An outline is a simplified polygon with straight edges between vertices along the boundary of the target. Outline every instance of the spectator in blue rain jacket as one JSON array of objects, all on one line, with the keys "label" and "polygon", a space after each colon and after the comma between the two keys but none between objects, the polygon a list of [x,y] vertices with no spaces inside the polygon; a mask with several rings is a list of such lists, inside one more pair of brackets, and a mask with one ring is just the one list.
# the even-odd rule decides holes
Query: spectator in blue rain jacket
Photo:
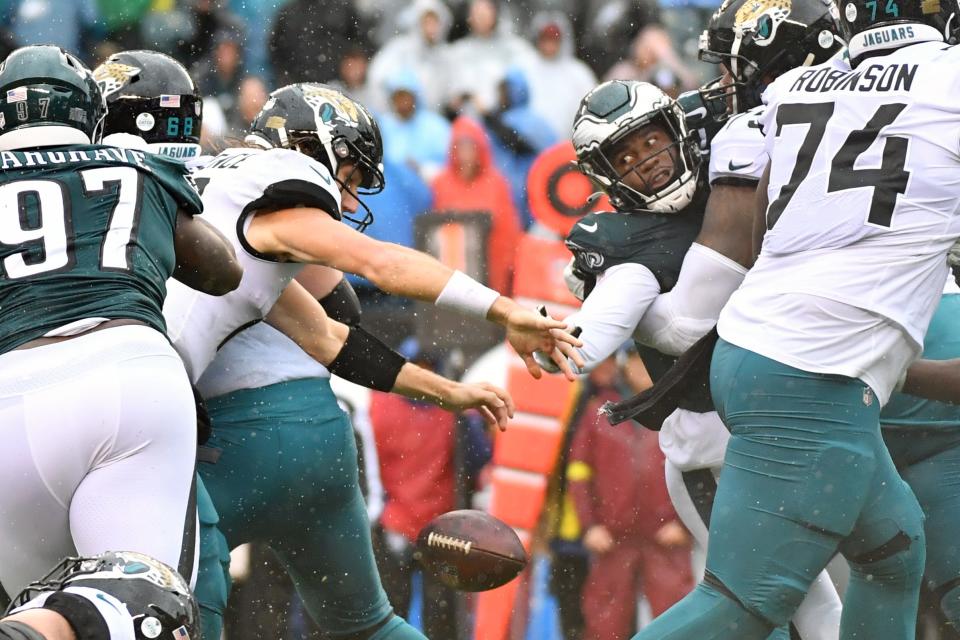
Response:
[{"label": "spectator in blue rain jacket", "polygon": [[451,127],[448,121],[425,105],[422,96],[420,83],[414,69],[402,68],[388,79],[386,85],[389,97],[390,110],[378,117],[384,145],[384,158],[398,164],[404,164],[413,169],[428,183],[447,161],[451,131]]},{"label": "spectator in blue rain jacket", "polygon": [[491,140],[495,166],[510,182],[512,196],[516,207],[522,218],[523,228],[528,227],[532,221],[526,193],[527,177],[535,158],[545,149],[558,141],[558,133],[553,130],[544,118],[531,108],[529,84],[523,71],[517,67],[511,67],[499,85],[499,103],[497,109],[484,115],[484,123]]}]

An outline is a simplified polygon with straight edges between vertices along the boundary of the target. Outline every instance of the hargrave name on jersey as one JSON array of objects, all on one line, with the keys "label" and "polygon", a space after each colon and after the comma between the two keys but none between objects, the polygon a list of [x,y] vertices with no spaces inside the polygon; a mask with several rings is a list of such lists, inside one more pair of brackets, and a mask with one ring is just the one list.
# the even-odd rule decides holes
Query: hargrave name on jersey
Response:
[{"label": "hargrave name on jersey", "polygon": [[4,170],[16,168],[98,161],[123,162],[144,166],[144,153],[140,151],[110,147],[96,149],[57,151],[18,152],[4,151],[0,152],[0,169]]},{"label": "hargrave name on jersey", "polygon": [[788,91],[824,92],[831,91],[856,91],[863,92],[910,91],[919,65],[898,63],[888,65],[872,64],[861,70],[846,71],[824,68],[802,72]]}]

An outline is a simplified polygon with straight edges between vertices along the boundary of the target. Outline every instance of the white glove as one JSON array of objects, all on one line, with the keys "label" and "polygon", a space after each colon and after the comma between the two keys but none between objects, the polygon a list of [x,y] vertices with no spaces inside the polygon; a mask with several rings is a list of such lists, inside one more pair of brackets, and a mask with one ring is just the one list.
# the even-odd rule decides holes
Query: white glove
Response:
[{"label": "white glove", "polygon": [[570,292],[579,300],[583,301],[585,297],[585,285],[583,280],[575,274],[574,268],[575,258],[572,258],[564,268],[563,273],[564,280]]},{"label": "white glove", "polygon": [[554,361],[545,353],[538,351],[534,351],[533,356],[538,365],[545,371],[551,374],[555,374],[561,371]]}]

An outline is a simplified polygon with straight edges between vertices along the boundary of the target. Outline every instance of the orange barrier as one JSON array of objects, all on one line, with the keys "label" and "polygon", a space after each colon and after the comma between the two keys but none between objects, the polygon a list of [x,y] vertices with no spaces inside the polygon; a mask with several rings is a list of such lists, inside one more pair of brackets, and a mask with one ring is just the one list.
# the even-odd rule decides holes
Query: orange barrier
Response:
[{"label": "orange barrier", "polygon": [[531,167],[527,181],[529,206],[532,214],[536,220],[559,235],[565,236],[579,218],[594,210],[612,210],[608,200],[605,195],[591,205],[587,198],[597,190],[577,168],[575,151],[571,142],[563,141],[542,152]]},{"label": "orange barrier", "polygon": [[508,430],[497,435],[493,459],[493,463],[500,466],[543,474],[549,474],[553,469],[558,453],[559,442],[558,434],[562,435],[562,426],[559,420],[525,413],[517,413],[511,422]]},{"label": "orange barrier", "polygon": [[[506,387],[515,400],[518,413],[505,432],[498,435],[495,441],[491,485],[490,512],[516,529],[529,553],[535,531],[547,494],[548,476],[553,470],[562,440],[561,414],[568,404],[574,386],[561,375],[545,375],[539,380],[532,378],[519,358],[511,349],[506,379]],[[552,314],[561,318],[574,310],[579,303],[567,290],[562,277],[563,268],[571,257],[562,242],[527,236],[520,241],[513,296],[526,306],[545,304]],[[474,634],[476,640],[507,640],[512,619],[525,620],[526,605],[522,580],[527,580],[525,572],[520,578],[499,589],[478,594]]]},{"label": "orange barrier", "polygon": [[563,279],[563,270],[573,256],[562,241],[539,238],[525,234],[518,246],[517,261],[513,289],[515,298],[545,303],[551,310],[559,304],[571,309],[578,307],[580,303],[569,291]]},{"label": "orange barrier", "polygon": [[521,530],[532,531],[536,526],[547,491],[547,478],[542,474],[511,469],[504,467],[496,467],[493,472],[492,490],[490,500],[490,511],[506,523]]},{"label": "orange barrier", "polygon": [[[548,480],[557,459],[563,436],[562,421],[575,391],[574,385],[561,376],[546,375],[539,381],[530,377],[520,359],[511,352],[508,368],[506,387],[515,400],[519,414],[494,443],[490,512],[515,528],[529,552],[546,497]],[[564,237],[579,218],[592,210],[609,209],[609,202],[603,197],[591,207],[586,200],[593,190],[588,180],[573,168],[574,152],[570,142],[563,142],[545,151],[532,166],[528,181],[529,202],[534,218],[547,228]],[[513,289],[515,299],[529,308],[544,303],[554,317],[565,317],[580,305],[568,290],[563,279],[563,270],[572,257],[561,240],[552,240],[525,235],[518,244]],[[474,631],[474,640],[507,640],[513,619],[520,625],[526,618],[526,571],[520,578],[498,589],[478,594]]]}]

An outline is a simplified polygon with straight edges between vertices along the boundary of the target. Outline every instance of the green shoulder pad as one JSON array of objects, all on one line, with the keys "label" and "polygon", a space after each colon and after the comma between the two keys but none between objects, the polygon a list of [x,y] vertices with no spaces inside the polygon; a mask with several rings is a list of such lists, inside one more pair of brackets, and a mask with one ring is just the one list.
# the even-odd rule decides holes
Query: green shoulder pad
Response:
[{"label": "green shoulder pad", "polygon": [[182,161],[157,154],[146,153],[145,164],[151,172],[175,201],[180,209],[186,214],[191,216],[198,215],[203,212],[203,205],[189,170]]},{"label": "green shoulder pad", "polygon": [[648,212],[626,213],[614,212],[589,214],[575,224],[566,241],[566,245],[574,255],[576,268],[583,273],[598,276],[608,269],[621,264],[632,263],[645,266],[656,276],[662,291],[669,291],[675,284],[686,252],[699,232],[703,215],[692,210],[677,214],[659,214]]}]

